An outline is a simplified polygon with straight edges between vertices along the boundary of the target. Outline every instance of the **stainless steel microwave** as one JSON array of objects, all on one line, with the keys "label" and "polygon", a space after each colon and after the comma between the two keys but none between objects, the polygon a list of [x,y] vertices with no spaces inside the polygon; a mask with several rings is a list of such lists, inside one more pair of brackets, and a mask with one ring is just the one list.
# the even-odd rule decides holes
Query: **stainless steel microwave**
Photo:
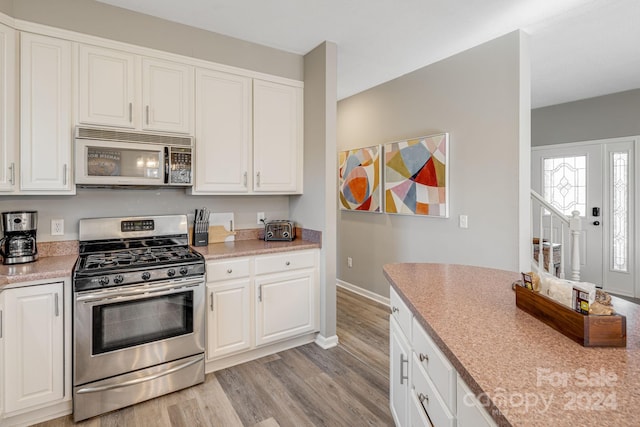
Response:
[{"label": "stainless steel microwave", "polygon": [[75,134],[75,184],[82,186],[172,186],[188,187],[192,185],[192,173],[193,137],[188,136],[159,134],[88,127],[77,127]]}]

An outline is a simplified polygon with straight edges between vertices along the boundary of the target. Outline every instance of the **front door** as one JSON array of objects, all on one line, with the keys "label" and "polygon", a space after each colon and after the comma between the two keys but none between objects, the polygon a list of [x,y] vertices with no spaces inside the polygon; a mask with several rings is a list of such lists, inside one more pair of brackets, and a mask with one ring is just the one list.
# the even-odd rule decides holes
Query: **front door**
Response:
[{"label": "front door", "polygon": [[[611,139],[532,148],[532,187],[556,208],[567,215],[576,210],[580,212],[582,227],[580,254],[581,263],[580,270],[581,280],[593,283],[613,293],[635,297],[640,294],[635,283],[635,261],[634,180],[634,150],[636,138],[616,138]],[[569,260],[568,251],[564,259]]]}]

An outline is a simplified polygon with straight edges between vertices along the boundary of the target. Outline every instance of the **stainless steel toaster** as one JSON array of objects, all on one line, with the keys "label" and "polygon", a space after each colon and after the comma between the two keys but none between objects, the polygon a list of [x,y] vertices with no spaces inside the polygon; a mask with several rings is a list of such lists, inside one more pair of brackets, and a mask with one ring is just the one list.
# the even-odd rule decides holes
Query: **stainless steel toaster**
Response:
[{"label": "stainless steel toaster", "polygon": [[264,240],[267,241],[291,241],[295,239],[295,226],[292,221],[284,220],[275,220],[271,221],[265,221]]}]

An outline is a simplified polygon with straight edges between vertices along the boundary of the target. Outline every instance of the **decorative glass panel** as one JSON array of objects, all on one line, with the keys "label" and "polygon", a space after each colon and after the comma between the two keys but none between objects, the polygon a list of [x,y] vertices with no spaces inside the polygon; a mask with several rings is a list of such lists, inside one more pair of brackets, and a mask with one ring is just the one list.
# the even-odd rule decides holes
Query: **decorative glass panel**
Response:
[{"label": "decorative glass panel", "polygon": [[629,177],[628,152],[613,152],[611,155],[611,179],[612,183],[611,200],[612,211],[611,242],[611,270],[619,272],[628,272],[628,225]]},{"label": "decorative glass panel", "polygon": [[543,166],[544,180],[543,184],[544,190],[543,197],[553,206],[561,212],[568,216],[572,216],[572,211],[576,210],[580,212],[580,216],[585,216],[586,212],[586,155],[581,156],[546,158],[545,157]]}]

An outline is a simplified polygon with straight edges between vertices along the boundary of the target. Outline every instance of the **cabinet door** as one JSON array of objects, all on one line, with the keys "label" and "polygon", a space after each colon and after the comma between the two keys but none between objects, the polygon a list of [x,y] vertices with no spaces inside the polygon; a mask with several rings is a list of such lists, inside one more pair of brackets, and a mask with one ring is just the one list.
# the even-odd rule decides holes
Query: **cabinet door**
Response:
[{"label": "cabinet door", "polygon": [[256,345],[266,344],[316,330],[316,310],[315,277],[314,270],[301,270],[295,273],[264,276],[257,276],[255,282],[257,303],[256,310]]},{"label": "cabinet door", "polygon": [[4,342],[5,350],[4,371],[5,393],[5,409],[7,413],[38,405],[61,400],[64,396],[64,332],[63,309],[63,282],[44,285],[37,285],[4,291]]},{"label": "cabinet door", "polygon": [[251,344],[251,316],[250,281],[248,279],[207,286],[208,295],[207,328],[207,359],[214,359],[218,357],[250,348]]},{"label": "cabinet door", "polygon": [[14,191],[16,187],[17,146],[16,133],[16,110],[17,106],[16,79],[16,31],[0,23],[0,147],[0,191]]},{"label": "cabinet door", "polygon": [[254,169],[254,181],[253,190],[257,192],[287,192],[291,193],[302,192],[302,155],[303,145],[302,88],[295,87],[264,81],[254,80],[253,112]]},{"label": "cabinet door", "polygon": [[78,60],[79,64],[78,77],[78,122],[85,124],[103,125],[130,128],[134,128],[137,121],[137,112],[135,108],[135,55],[127,53],[88,45],[78,45]]},{"label": "cabinet door", "polygon": [[193,81],[193,67],[165,61],[148,58],[142,58],[142,80],[143,84],[142,99],[143,116],[142,129],[148,130],[185,133],[190,134],[192,130],[193,104],[193,94],[194,90]]},{"label": "cabinet door", "polygon": [[249,168],[251,140],[251,80],[247,78],[208,70],[198,69],[196,73],[196,130],[195,134],[196,156],[194,192],[209,193],[248,193],[251,178]]},{"label": "cabinet door", "polygon": [[403,427],[408,425],[409,381],[410,376],[409,369],[410,364],[409,359],[411,349],[407,340],[394,317],[390,315],[390,408],[396,426]]},{"label": "cabinet door", "polygon": [[64,40],[22,32],[20,55],[21,95],[20,122],[21,174],[20,185],[22,190],[31,191],[49,191],[54,190],[60,193],[73,193],[71,163],[72,128],[71,115],[71,43]]}]

